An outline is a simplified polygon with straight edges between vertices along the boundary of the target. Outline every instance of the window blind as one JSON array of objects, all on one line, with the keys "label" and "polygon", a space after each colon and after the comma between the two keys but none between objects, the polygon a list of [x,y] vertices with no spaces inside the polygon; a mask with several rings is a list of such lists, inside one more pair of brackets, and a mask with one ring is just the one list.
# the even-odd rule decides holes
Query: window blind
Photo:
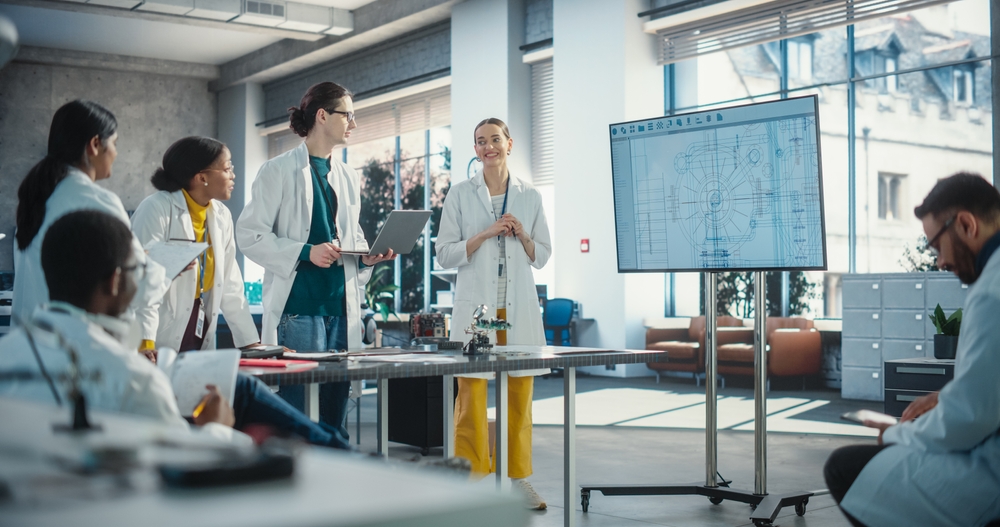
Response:
[{"label": "window blind", "polygon": [[[687,13],[683,22],[656,30],[658,42],[660,64],[667,64],[711,53],[788,38],[886,16],[951,2],[953,0],[775,0],[763,4],[691,20],[691,13]],[[670,16],[651,21],[647,24],[663,26],[670,24]]]},{"label": "window blind", "polygon": [[[450,125],[451,117],[450,86],[445,86],[384,103],[358,109],[355,116],[358,127],[352,132],[349,146],[415,131]],[[303,140],[290,130],[285,129],[268,135],[269,155],[272,158],[297,146]]]},{"label": "window blind", "polygon": [[532,164],[533,184],[538,185],[554,184],[554,105],[553,82],[553,59],[531,64],[532,96]]}]

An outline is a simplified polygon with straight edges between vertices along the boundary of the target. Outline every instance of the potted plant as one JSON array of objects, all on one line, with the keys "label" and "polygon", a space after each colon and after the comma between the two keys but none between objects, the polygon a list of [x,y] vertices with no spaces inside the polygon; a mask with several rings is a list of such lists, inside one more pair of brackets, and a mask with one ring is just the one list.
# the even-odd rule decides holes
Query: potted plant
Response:
[{"label": "potted plant", "polygon": [[391,272],[394,268],[390,265],[378,265],[373,270],[372,276],[366,285],[365,292],[365,298],[367,307],[374,312],[381,314],[384,322],[387,321],[390,314],[395,316],[393,301],[394,299],[394,292],[400,288],[391,283]]},{"label": "potted plant", "polygon": [[939,303],[930,317],[936,328],[937,332],[934,337],[934,356],[938,359],[955,359],[962,317],[962,309],[960,308],[946,318],[943,310]]}]

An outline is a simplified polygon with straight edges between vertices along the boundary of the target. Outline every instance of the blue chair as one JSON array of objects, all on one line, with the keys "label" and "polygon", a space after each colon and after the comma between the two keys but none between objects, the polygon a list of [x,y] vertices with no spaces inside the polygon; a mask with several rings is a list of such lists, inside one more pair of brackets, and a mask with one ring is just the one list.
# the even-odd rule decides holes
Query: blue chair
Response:
[{"label": "blue chair", "polygon": [[570,327],[570,323],[572,316],[574,303],[572,300],[563,298],[556,298],[546,301],[543,322],[547,344],[553,346],[571,346]]}]

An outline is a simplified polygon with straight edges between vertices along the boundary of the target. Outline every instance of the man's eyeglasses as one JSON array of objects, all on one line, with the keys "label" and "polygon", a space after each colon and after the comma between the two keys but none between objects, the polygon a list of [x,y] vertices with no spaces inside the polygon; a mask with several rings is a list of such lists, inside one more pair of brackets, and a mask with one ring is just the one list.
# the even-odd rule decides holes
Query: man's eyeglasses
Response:
[{"label": "man's eyeglasses", "polygon": [[335,113],[345,115],[347,118],[347,122],[350,122],[355,120],[355,113],[350,111],[331,110],[327,110],[328,113]]},{"label": "man's eyeglasses", "polygon": [[957,218],[957,214],[946,221],[936,235],[931,238],[925,246],[925,249],[931,252],[936,256],[939,254],[939,250],[936,245],[937,242],[946,231],[950,228]]}]

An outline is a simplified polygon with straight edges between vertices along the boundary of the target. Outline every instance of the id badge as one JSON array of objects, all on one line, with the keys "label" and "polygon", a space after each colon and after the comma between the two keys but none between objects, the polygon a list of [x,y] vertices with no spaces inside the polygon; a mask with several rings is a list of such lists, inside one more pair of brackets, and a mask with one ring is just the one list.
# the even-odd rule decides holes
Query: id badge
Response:
[{"label": "id badge", "polygon": [[205,312],[203,306],[203,302],[199,301],[198,310],[198,318],[196,323],[195,332],[195,338],[202,338],[204,327],[205,316]]}]

